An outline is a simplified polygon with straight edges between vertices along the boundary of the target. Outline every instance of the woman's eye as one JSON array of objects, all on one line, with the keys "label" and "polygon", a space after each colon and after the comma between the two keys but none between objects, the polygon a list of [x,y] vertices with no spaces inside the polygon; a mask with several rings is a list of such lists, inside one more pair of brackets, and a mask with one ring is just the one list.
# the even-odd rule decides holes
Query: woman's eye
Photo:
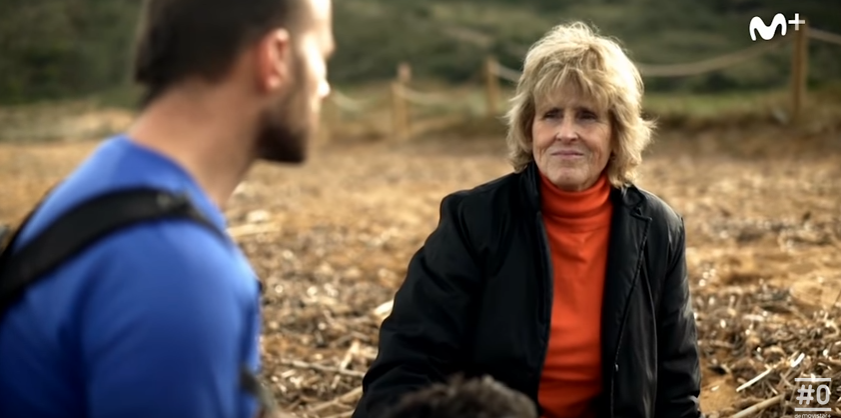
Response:
[{"label": "woman's eye", "polygon": [[582,112],[580,116],[582,119],[589,120],[596,120],[597,118],[596,114],[592,112],[586,111],[584,112]]},{"label": "woman's eye", "polygon": [[550,119],[559,117],[560,113],[558,110],[550,110],[544,114],[544,118],[546,119]]}]

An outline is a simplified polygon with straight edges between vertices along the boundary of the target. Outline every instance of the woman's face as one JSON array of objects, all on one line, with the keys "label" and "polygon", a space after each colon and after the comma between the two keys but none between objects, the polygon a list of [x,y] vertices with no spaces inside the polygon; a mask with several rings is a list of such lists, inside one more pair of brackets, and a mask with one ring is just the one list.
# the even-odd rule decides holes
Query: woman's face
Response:
[{"label": "woman's face", "polygon": [[540,171],[554,184],[562,190],[579,191],[587,189],[595,183],[607,165],[611,152],[612,125],[607,111],[596,108],[594,102],[567,87],[549,94],[536,103],[536,110],[532,127],[533,156]]}]

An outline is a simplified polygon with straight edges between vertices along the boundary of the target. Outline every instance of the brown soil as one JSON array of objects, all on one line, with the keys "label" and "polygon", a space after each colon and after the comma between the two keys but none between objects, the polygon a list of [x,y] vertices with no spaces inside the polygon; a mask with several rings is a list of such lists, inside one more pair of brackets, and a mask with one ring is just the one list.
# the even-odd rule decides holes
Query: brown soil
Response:
[{"label": "brown soil", "polygon": [[[306,165],[291,168],[258,164],[235,194],[227,212],[234,233],[266,284],[263,345],[266,377],[283,408],[303,416],[347,416],[358,396],[359,378],[376,354],[376,333],[380,318],[373,310],[389,300],[402,279],[408,260],[436,225],[440,198],[453,191],[471,187],[510,171],[503,158],[501,140],[463,142],[455,139],[411,144],[330,144],[320,148]],[[664,198],[685,216],[688,234],[687,255],[698,317],[704,372],[702,403],[705,413],[730,413],[769,396],[796,373],[838,374],[841,348],[833,316],[821,316],[820,310],[830,308],[841,292],[841,154],[834,148],[794,153],[794,144],[811,140],[769,130],[763,144],[737,147],[720,138],[737,138],[736,134],[718,132],[662,141],[647,158],[639,184]],[[93,141],[44,145],[0,145],[0,176],[3,180],[0,223],[17,221],[50,185],[70,170],[96,146]],[[765,363],[780,369],[737,394],[735,389],[764,370]],[[806,360],[792,368],[787,361],[805,352]],[[781,408],[765,412],[782,416]]]}]

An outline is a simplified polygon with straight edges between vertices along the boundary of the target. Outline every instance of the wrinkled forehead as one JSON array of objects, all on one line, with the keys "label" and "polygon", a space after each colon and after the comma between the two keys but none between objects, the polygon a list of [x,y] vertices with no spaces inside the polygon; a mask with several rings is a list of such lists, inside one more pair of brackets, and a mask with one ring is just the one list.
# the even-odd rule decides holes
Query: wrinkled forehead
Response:
[{"label": "wrinkled forehead", "polygon": [[606,80],[602,80],[597,72],[586,72],[575,69],[561,69],[556,71],[547,71],[538,78],[532,94],[537,109],[552,107],[577,107],[586,108],[596,112],[604,113],[610,109],[610,94],[608,90]]}]

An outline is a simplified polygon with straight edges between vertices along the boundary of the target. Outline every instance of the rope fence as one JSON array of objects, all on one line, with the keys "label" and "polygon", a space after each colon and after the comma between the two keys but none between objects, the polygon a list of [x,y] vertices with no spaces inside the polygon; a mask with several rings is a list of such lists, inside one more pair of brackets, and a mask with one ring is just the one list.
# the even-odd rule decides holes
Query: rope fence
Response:
[{"label": "rope fence", "polygon": [[370,98],[361,100],[352,98],[338,91],[335,90],[331,92],[331,99],[336,106],[343,111],[351,113],[364,113],[375,107],[381,100]]},{"label": "rope fence", "polygon": [[782,38],[778,38],[771,41],[755,45],[741,50],[698,62],[681,64],[663,65],[655,65],[639,63],[636,64],[642,76],[647,77],[681,77],[697,75],[710,72],[722,70],[752,59],[778,48],[783,44]]},{"label": "rope fence", "polygon": [[[808,62],[808,43],[811,39],[841,46],[841,35],[826,31],[809,27],[808,23],[793,32],[793,36],[786,36],[759,43],[743,49],[697,62],[677,64],[656,64],[636,63],[637,67],[643,77],[688,77],[723,70],[750,60],[777,49],[789,42],[793,43],[790,84],[791,98],[791,119],[794,124],[800,119],[802,106],[805,98]],[[456,97],[452,94],[435,92],[422,92],[409,87],[411,79],[411,68],[405,63],[401,63],[397,70],[398,75],[391,85],[390,94],[393,136],[400,141],[408,140],[411,136],[410,129],[410,106],[455,109],[471,108],[470,98]],[[490,117],[498,117],[501,106],[501,92],[500,79],[515,84],[519,82],[521,71],[501,65],[494,57],[488,57],[484,64],[483,73],[485,84],[485,114]],[[343,111],[358,113],[365,112],[371,104],[380,101],[375,99],[361,100],[353,99],[335,90],[331,96],[332,102]]]},{"label": "rope fence", "polygon": [[440,93],[430,93],[414,90],[403,84],[397,84],[397,91],[399,96],[412,103],[423,106],[459,107],[465,103],[465,100],[454,101],[453,97],[451,96]]},{"label": "rope fence", "polygon": [[837,45],[841,45],[841,35],[836,34],[829,32],[813,28],[809,30],[809,37],[822,41],[835,44]]},{"label": "rope fence", "polygon": [[494,62],[495,66],[493,67],[495,72],[497,76],[513,83],[517,83],[521,74],[518,70],[511,69]]}]

